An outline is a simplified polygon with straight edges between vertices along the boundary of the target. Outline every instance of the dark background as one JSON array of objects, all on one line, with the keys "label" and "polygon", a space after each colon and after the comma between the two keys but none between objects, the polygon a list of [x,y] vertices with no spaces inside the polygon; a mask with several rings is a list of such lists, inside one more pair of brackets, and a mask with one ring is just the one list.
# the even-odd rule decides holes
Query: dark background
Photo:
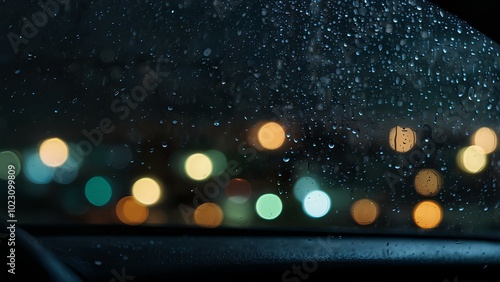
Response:
[{"label": "dark background", "polygon": [[497,42],[500,42],[500,38],[498,1],[492,0],[432,0],[429,2],[433,2],[449,12],[453,13],[473,26],[489,37]]}]

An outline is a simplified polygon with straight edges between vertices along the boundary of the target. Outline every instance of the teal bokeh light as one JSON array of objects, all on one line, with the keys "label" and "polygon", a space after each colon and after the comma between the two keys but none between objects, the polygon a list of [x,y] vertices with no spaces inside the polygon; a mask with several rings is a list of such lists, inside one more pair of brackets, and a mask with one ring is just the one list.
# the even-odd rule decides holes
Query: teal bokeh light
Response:
[{"label": "teal bokeh light", "polygon": [[96,206],[103,206],[107,204],[110,200],[112,195],[112,188],[110,183],[104,178],[99,176],[95,176],[88,180],[85,187],[85,195],[88,201],[92,204]]}]

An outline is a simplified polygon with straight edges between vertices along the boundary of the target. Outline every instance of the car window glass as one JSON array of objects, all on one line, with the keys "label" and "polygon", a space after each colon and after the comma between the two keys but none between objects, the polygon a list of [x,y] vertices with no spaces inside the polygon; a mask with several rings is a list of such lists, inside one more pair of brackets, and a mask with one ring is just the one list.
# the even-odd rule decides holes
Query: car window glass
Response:
[{"label": "car window glass", "polygon": [[0,122],[0,175],[3,184],[1,205],[11,218],[30,224],[70,224],[189,225],[208,227],[332,228],[389,232],[432,230],[462,234],[491,234],[498,226],[499,199],[497,191],[498,159],[497,144],[500,74],[500,49],[498,44],[460,19],[429,2],[413,0],[401,1],[253,1],[231,0],[199,1],[143,1],[123,2],[46,0],[38,2],[5,1],[11,13],[2,18]]}]

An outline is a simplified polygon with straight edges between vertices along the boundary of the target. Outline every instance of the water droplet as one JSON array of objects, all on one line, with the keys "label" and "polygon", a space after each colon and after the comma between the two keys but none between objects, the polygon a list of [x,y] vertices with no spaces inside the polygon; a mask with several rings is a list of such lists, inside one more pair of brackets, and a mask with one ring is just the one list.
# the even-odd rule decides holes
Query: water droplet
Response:
[{"label": "water droplet", "polygon": [[94,261],[95,265],[100,265],[98,266],[102,265],[102,262],[98,260],[96,260]]},{"label": "water droplet", "polygon": [[335,144],[333,143],[329,143],[328,146],[331,150],[332,149],[335,147]]},{"label": "water droplet", "polygon": [[166,148],[168,146],[167,142],[163,142],[162,145],[163,148]]},{"label": "water droplet", "polygon": [[284,156],[283,159],[284,162],[289,162],[290,161],[290,157],[288,156]]},{"label": "water droplet", "polygon": [[211,54],[212,50],[209,48],[205,49],[205,50],[203,54],[205,56],[209,56]]},{"label": "water droplet", "polygon": [[219,121],[216,121],[213,123],[215,127],[219,127],[220,125]]}]

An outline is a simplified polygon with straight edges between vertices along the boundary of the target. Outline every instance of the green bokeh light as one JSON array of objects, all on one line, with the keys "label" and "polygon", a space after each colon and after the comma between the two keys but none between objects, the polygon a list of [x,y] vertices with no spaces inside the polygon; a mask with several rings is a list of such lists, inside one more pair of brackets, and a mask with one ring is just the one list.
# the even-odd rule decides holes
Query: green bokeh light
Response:
[{"label": "green bokeh light", "polygon": [[112,188],[109,182],[104,178],[99,176],[95,176],[90,179],[86,184],[85,189],[85,194],[88,201],[92,204],[96,206],[102,206],[106,204],[110,201],[112,194]]},{"label": "green bokeh light", "polygon": [[19,156],[15,153],[11,151],[2,151],[4,152],[0,152],[0,178],[6,180],[8,179],[8,165],[12,165],[16,168],[12,171],[15,171],[14,175],[16,176],[20,174],[21,168],[21,162]]},{"label": "green bokeh light", "polygon": [[264,219],[269,220],[274,219],[280,215],[283,207],[281,199],[277,195],[270,193],[260,196],[256,203],[256,211],[259,216]]}]

